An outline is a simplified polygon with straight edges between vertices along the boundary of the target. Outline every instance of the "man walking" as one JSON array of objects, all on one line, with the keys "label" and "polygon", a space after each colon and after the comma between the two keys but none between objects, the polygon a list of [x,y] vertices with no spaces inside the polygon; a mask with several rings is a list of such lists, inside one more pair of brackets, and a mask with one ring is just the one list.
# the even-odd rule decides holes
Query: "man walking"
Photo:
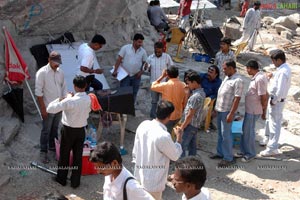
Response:
[{"label": "man walking", "polygon": [[244,19],[243,26],[242,25],[243,31],[242,37],[233,43],[234,46],[236,46],[244,42],[248,42],[248,47],[251,52],[256,42],[257,35],[259,31],[261,19],[260,6],[261,5],[260,1],[255,1],[254,4],[253,8],[248,9],[248,10]]},{"label": "man walking", "polygon": [[268,82],[267,78],[263,73],[259,71],[259,67],[258,63],[254,60],[250,60],[246,65],[247,73],[252,76],[247,93],[245,99],[245,115],[243,123],[243,133],[241,136],[240,148],[241,152],[237,153],[236,157],[242,157],[241,162],[248,162],[255,158],[256,154],[255,147],[255,138],[256,132],[255,126],[256,122],[260,116],[264,120],[266,119],[267,97],[267,88]]},{"label": "man walking", "polygon": [[49,103],[57,98],[63,98],[67,93],[66,84],[63,71],[58,67],[62,63],[61,56],[58,52],[52,51],[49,55],[49,63],[38,70],[36,74],[35,87],[35,92],[41,112],[43,120],[43,126],[41,131],[40,142],[41,161],[44,163],[48,163],[49,161],[47,154],[48,150],[55,151],[55,144],[54,139],[58,137],[58,130],[59,122],[61,119],[61,112],[55,114],[47,113],[46,109]]},{"label": "man walking", "polygon": [[47,112],[52,113],[57,113],[63,111],[62,116],[63,131],[61,136],[60,153],[60,157],[58,162],[58,166],[57,175],[55,180],[65,187],[67,178],[69,166],[69,158],[71,150],[73,151],[73,159],[71,181],[71,187],[75,188],[79,187],[80,183],[82,164],[82,159],[83,145],[85,137],[85,128],[87,125],[87,120],[89,116],[89,112],[91,111],[91,101],[90,97],[86,94],[85,89],[87,85],[85,77],[81,76],[76,76],[73,80],[75,95],[69,93],[65,99],[56,99],[49,104],[47,108]]},{"label": "man walking", "polygon": [[96,70],[94,64],[96,59],[95,51],[97,51],[103,47],[106,43],[105,39],[102,35],[96,34],[92,39],[90,43],[84,43],[79,46],[78,52],[79,70],[78,74],[83,76],[87,79],[87,84],[86,91],[90,91],[89,90],[91,86],[94,90],[102,90],[103,86],[101,82],[95,78],[95,74],[101,74],[103,73],[103,69],[98,68]]},{"label": "man walking", "polygon": [[134,174],[136,178],[147,191],[157,200],[162,200],[162,192],[164,191],[168,173],[169,168],[170,160],[176,161],[180,156],[182,152],[182,149],[180,144],[182,139],[182,131],[179,127],[173,128],[176,136],[176,142],[174,143],[169,132],[168,133],[165,125],[169,120],[171,113],[175,110],[173,105],[170,101],[161,100],[158,104],[156,115],[157,117],[156,119],[143,121],[137,128],[136,133],[132,155],[134,164],[135,162]]},{"label": "man walking", "polygon": [[118,67],[121,65],[128,74],[128,76],[123,79],[120,83],[120,87],[131,86],[133,87],[133,92],[134,100],[135,102],[141,80],[141,76],[143,72],[143,71],[142,67],[147,58],[147,56],[146,52],[142,46],[143,44],[144,36],[138,33],[134,35],[133,42],[132,44],[128,44],[123,46],[120,51],[118,55],[118,58],[114,66],[114,70],[112,74],[113,76],[117,76]]},{"label": "man walking", "polygon": [[270,92],[270,96],[268,108],[268,118],[269,122],[266,125],[266,135],[268,135],[268,139],[267,148],[263,151],[259,152],[261,156],[274,156],[280,154],[278,147],[278,143],[281,131],[281,123],[283,115],[283,110],[286,99],[291,83],[291,70],[286,62],[286,58],[285,53],[281,50],[276,50],[271,53],[271,58],[273,63],[277,69],[274,76],[274,80]]},{"label": "man walking", "polygon": [[226,76],[219,89],[215,109],[217,112],[218,141],[217,146],[217,153],[209,158],[214,159],[223,159],[218,163],[218,167],[226,167],[230,165],[235,163],[233,156],[232,148],[233,142],[232,143],[231,127],[234,116],[239,104],[243,91],[243,82],[241,78],[237,73],[236,68],[236,64],[234,60],[226,60],[223,65],[223,71]]}]

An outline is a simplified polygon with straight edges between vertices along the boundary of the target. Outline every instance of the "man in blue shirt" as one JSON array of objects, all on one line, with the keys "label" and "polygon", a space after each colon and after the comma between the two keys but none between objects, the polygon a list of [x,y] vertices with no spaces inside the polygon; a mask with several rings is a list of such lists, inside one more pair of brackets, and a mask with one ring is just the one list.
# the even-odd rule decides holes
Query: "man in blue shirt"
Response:
[{"label": "man in blue shirt", "polygon": [[218,90],[222,82],[222,81],[219,77],[220,73],[219,69],[216,65],[212,65],[208,68],[208,72],[206,73],[201,73],[199,74],[201,78],[202,82],[201,83],[202,88],[203,88],[206,95],[206,97],[210,97],[212,99],[216,99],[217,97]]}]

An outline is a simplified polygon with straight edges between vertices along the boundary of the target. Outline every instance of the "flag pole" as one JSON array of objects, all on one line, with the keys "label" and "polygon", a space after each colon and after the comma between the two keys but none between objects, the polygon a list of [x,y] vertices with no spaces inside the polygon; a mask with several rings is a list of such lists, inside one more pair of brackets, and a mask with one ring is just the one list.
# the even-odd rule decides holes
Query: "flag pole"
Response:
[{"label": "flag pole", "polygon": [[[25,77],[24,79],[26,83],[27,87],[28,88],[35,105],[38,111],[40,118],[43,120],[41,113],[41,112],[38,105],[37,104],[36,99],[35,99],[31,89],[28,83],[25,70],[24,69],[22,65],[20,68],[21,71],[22,69],[22,73]],[[7,27],[3,26],[4,33],[6,40],[10,42],[10,44],[14,46],[15,45],[13,40],[10,35],[6,29],[6,28]],[[14,49],[16,54],[19,54],[18,50],[16,49]],[[10,85],[8,84],[10,89],[11,89]],[[26,66],[26,63],[22,63],[25,64]],[[15,46],[14,48],[16,48]],[[19,61],[20,63],[20,60]]]},{"label": "flag pole", "polygon": [[25,79],[25,82],[28,89],[30,93],[36,107],[38,111],[39,115],[41,119],[42,121],[43,119],[41,113],[41,112],[38,105],[37,104],[36,99],[35,99],[31,89],[28,83],[27,79]]}]

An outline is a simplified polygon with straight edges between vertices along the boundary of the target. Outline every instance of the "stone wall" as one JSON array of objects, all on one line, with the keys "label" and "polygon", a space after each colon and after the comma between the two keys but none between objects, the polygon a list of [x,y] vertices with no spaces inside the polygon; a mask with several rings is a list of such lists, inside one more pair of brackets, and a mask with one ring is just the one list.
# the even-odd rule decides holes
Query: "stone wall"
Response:
[{"label": "stone wall", "polygon": [[[0,27],[6,27],[14,39],[20,51],[28,66],[31,77],[29,84],[34,92],[34,80],[36,69],[36,62],[29,50],[30,47],[37,44],[43,44],[62,35],[66,31],[72,32],[76,41],[89,41],[95,33],[102,34],[106,39],[107,43],[97,55],[101,66],[113,66],[118,52],[122,45],[132,42],[133,35],[137,32],[142,33],[145,37],[144,46],[148,53],[153,52],[153,42],[157,40],[158,36],[149,22],[146,15],[147,5],[147,0],[89,0],[85,1],[79,0],[55,0],[51,1],[43,0],[5,0],[0,2]],[[37,114],[33,107],[34,105],[26,87],[24,90],[24,99],[25,113],[32,113]],[[4,100],[0,97],[0,109],[5,112],[0,112],[0,117],[4,116],[8,117],[12,115],[9,107]],[[0,49],[0,80],[3,80],[4,74],[4,47]],[[2,47],[4,46],[4,38],[3,31],[0,31],[0,41]],[[0,91],[1,95],[7,89],[6,85],[0,84]]]}]

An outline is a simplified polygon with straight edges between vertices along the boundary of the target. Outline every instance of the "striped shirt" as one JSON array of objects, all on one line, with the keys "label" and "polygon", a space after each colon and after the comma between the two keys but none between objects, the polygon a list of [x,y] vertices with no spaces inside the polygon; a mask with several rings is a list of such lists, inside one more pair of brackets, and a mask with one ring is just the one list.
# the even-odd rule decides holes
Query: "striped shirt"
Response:
[{"label": "striped shirt", "polygon": [[162,71],[173,65],[175,65],[174,64],[169,54],[165,53],[161,53],[163,54],[159,57],[158,57],[154,54],[153,54],[148,57],[146,62],[150,65],[151,69],[151,76],[150,81],[151,83],[158,79],[162,74]]},{"label": "striped shirt", "polygon": [[222,69],[222,66],[225,60],[232,59],[235,61],[236,61],[236,58],[233,51],[229,50],[228,54],[227,52],[226,54],[221,51],[218,52],[215,57],[215,63],[213,64],[217,65],[220,70],[220,78],[223,79],[224,79],[224,75],[225,76]]},{"label": "striped shirt", "polygon": [[187,115],[190,109],[192,109],[196,110],[195,114],[193,115],[192,120],[190,124],[191,125],[196,128],[199,128],[200,126],[202,117],[201,116],[202,114],[205,97],[206,96],[203,88],[199,88],[194,90],[193,89],[192,96],[189,97],[188,101],[183,113],[181,122],[184,122]]},{"label": "striped shirt", "polygon": [[226,76],[219,89],[216,103],[215,110],[219,112],[226,112],[230,111],[231,107],[232,107],[233,101],[235,97],[241,97],[243,92],[243,81],[240,76],[236,73],[231,76],[230,77]]}]

